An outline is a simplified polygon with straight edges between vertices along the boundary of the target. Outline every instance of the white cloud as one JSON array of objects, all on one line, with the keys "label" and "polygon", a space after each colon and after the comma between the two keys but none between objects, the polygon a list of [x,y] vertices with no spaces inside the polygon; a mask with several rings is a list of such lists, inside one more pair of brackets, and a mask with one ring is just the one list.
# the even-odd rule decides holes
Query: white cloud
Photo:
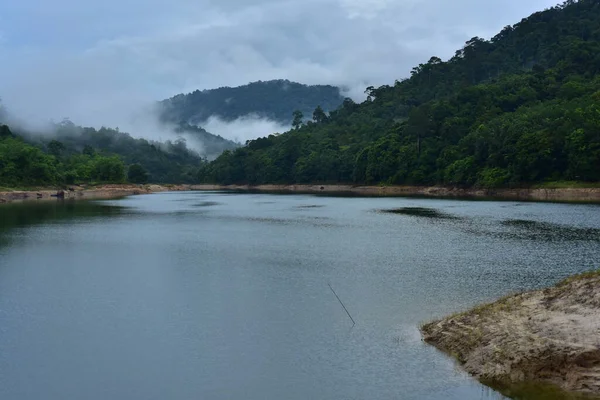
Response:
[{"label": "white cloud", "polygon": [[248,140],[254,139],[258,137],[264,137],[274,133],[282,133],[288,131],[292,125],[283,125],[271,120],[253,115],[248,115],[229,122],[225,121],[217,117],[211,117],[206,121],[200,124],[208,131],[226,138],[243,144]]}]

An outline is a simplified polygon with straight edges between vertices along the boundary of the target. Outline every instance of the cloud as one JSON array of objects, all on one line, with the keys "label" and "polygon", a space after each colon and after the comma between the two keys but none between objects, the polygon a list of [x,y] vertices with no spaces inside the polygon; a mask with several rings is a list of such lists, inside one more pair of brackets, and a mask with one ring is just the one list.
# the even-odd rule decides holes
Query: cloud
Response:
[{"label": "cloud", "polygon": [[254,115],[248,115],[229,122],[225,121],[218,117],[212,117],[200,124],[209,132],[240,143],[244,143],[248,140],[254,139],[258,137],[264,137],[274,133],[282,133],[291,129],[291,125],[283,125],[274,121]]},{"label": "cloud", "polygon": [[108,0],[93,3],[76,0],[30,0],[26,2],[9,1],[0,3],[3,37],[0,43],[0,95],[10,110],[26,119],[43,121],[68,117],[78,124],[124,126],[133,112],[158,100],[183,92],[222,86],[235,86],[258,80],[285,78],[303,83],[344,85],[354,99],[360,99],[366,86],[392,83],[396,79],[408,76],[412,67],[434,55],[447,59],[472,36],[491,37],[507,24],[515,23],[532,12],[552,6],[555,0],[491,0],[484,2],[473,0],[272,0]]}]

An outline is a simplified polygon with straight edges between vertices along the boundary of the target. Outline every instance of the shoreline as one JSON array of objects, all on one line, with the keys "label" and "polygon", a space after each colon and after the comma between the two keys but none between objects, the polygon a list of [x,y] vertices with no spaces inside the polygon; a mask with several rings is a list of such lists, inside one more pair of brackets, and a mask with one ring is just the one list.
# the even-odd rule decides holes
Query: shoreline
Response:
[{"label": "shoreline", "polygon": [[107,199],[170,191],[223,191],[257,193],[286,194],[309,194],[340,195],[366,197],[402,197],[447,198],[481,200],[502,200],[523,201],[593,203],[600,204],[600,187],[578,188],[553,188],[485,189],[432,186],[371,186],[349,185],[243,185],[183,184],[146,184],[142,185],[130,184],[109,184],[96,186],[71,186],[66,189],[51,189],[0,191],[0,204],[5,203],[28,201],[44,201],[61,199],[78,200]]},{"label": "shoreline", "polygon": [[125,184],[106,184],[108,185],[90,186],[79,186],[75,185],[71,186],[66,189],[52,189],[26,190],[0,191],[0,204],[6,203],[23,202],[42,202],[62,200],[79,200],[112,199],[129,196],[147,194],[171,191],[190,191],[190,185],[155,185],[149,184],[145,185]]},{"label": "shoreline", "polygon": [[[600,295],[600,270],[569,278],[553,287],[505,297],[493,303],[476,307],[469,311],[453,315],[443,319],[425,324],[420,329],[424,341],[456,359],[463,369],[483,383],[506,394],[530,390],[535,387],[571,395],[591,395],[598,399],[600,395]],[[528,398],[521,393],[520,398]]]},{"label": "shoreline", "polygon": [[215,185],[191,185],[192,190],[218,190],[248,192],[271,193],[325,194],[330,195],[350,195],[370,197],[411,197],[450,198],[493,200],[542,201],[551,202],[571,202],[600,203],[600,188],[596,187],[582,188],[547,188],[491,189],[463,188],[438,186],[370,186],[348,185]]}]

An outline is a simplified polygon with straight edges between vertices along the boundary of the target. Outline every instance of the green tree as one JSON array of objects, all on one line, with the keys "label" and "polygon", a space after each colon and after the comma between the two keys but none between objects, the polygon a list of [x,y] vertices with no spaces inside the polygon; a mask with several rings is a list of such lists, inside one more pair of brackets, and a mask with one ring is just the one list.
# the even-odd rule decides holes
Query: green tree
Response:
[{"label": "green tree", "polygon": [[47,144],[48,151],[50,154],[55,156],[56,157],[60,157],[66,148],[64,144],[61,142],[57,140],[52,140]]},{"label": "green tree", "polygon": [[293,120],[292,125],[294,129],[298,129],[302,126],[304,118],[304,116],[302,112],[298,110],[297,110],[293,112]]},{"label": "green tree", "polygon": [[4,125],[0,125],[0,138],[11,137],[12,135],[12,133],[8,126]]},{"label": "green tree", "polygon": [[327,120],[327,116],[319,104],[313,113],[313,121],[316,123],[321,123],[326,121]]},{"label": "green tree", "polygon": [[148,182],[148,174],[146,170],[139,164],[134,164],[129,166],[128,171],[128,181],[132,183],[140,184],[144,184]]}]

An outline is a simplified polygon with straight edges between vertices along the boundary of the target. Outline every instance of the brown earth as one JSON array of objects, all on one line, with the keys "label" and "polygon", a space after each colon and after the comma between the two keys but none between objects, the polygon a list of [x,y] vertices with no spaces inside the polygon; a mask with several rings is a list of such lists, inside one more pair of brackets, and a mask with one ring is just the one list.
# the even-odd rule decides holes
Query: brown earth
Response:
[{"label": "brown earth", "polygon": [[466,371],[484,382],[495,382],[502,385],[507,385],[525,382],[540,382],[555,385],[566,391],[600,395],[600,271],[571,278],[551,288],[507,297],[495,303],[478,307],[470,311],[424,325],[421,330],[425,341],[457,359]]},{"label": "brown earth", "polygon": [[143,185],[119,184],[117,185],[87,186],[73,186],[66,189],[45,189],[21,191],[0,191],[0,203],[35,200],[50,200],[58,198],[73,199],[117,198],[127,196],[166,191],[188,191],[192,190],[205,191],[238,191],[272,193],[343,194],[362,196],[391,197],[414,196],[448,198],[498,199],[528,201],[586,202],[593,203],[600,203],[600,188],[570,188],[548,189],[470,189],[436,186],[425,187],[417,186],[364,186],[342,185],[261,185],[255,186],[243,185]]},{"label": "brown earth", "polygon": [[47,189],[20,191],[6,191],[0,192],[0,203],[16,202],[23,201],[44,201],[62,199],[105,199],[118,198],[127,196],[169,191],[177,191],[190,190],[190,185],[104,185],[91,187],[81,186],[72,186],[65,189]]},{"label": "brown earth", "polygon": [[339,194],[352,194],[362,196],[388,196],[392,197],[411,196],[438,197],[472,198],[518,200],[543,201],[584,202],[600,203],[600,188],[568,188],[546,189],[488,189],[462,188],[435,186],[426,187],[416,186],[364,186],[342,185],[259,185],[255,186],[243,185],[231,185],[227,186],[215,185],[192,185],[193,190],[216,190],[253,191],[269,193],[310,193]]}]

